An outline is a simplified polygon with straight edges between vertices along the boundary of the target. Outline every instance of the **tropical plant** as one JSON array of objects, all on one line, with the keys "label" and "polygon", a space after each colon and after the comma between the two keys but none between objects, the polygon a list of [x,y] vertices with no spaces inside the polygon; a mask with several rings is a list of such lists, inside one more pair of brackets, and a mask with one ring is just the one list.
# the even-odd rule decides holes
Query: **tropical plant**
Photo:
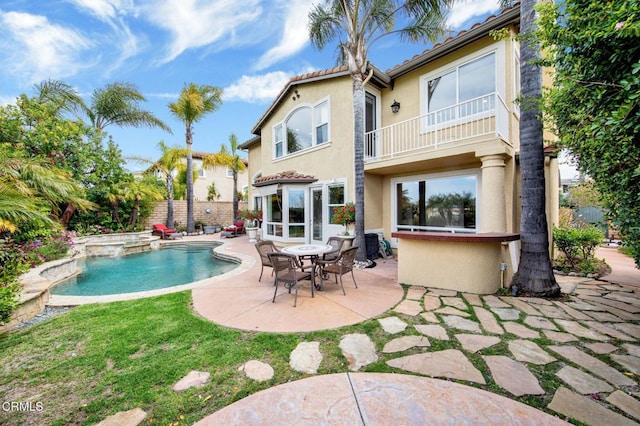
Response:
[{"label": "tropical plant", "polygon": [[222,145],[219,152],[203,158],[203,167],[225,166],[232,172],[233,180],[233,217],[238,218],[238,207],[241,196],[238,191],[238,174],[244,171],[246,167],[244,160],[239,154],[237,135],[232,133],[229,138],[229,149],[226,145]]},{"label": "tropical plant", "polygon": [[215,183],[212,183],[208,186],[207,191],[207,201],[213,201],[219,199],[221,195],[218,191],[216,187]]},{"label": "tropical plant", "polygon": [[538,35],[545,53],[545,63],[555,68],[553,88],[549,91],[546,106],[555,131],[564,147],[568,148],[577,159],[579,169],[593,179],[605,208],[620,230],[624,241],[635,258],[636,266],[640,267],[640,146],[640,31],[640,0],[609,2],[593,0],[566,0],[541,4],[539,8],[541,18]]},{"label": "tropical plant", "polygon": [[185,125],[186,151],[187,149],[186,162],[187,218],[187,233],[195,233],[195,226],[193,206],[193,166],[192,155],[193,133],[193,125],[202,119],[208,114],[217,110],[222,102],[222,90],[218,87],[206,85],[198,85],[194,83],[186,84],[179,96],[178,100],[168,105],[170,112]]},{"label": "tropical plant", "polygon": [[[549,251],[549,237],[546,213],[544,163],[543,125],[541,119],[540,100],[542,93],[542,73],[539,61],[539,47],[533,38],[536,22],[535,0],[520,0],[520,49],[521,113],[519,125],[520,133],[521,201],[522,206],[520,227],[521,249],[518,271],[513,276],[512,283],[521,293],[549,297],[554,297],[560,295],[560,288],[555,279]],[[512,2],[501,0],[502,6],[510,6]]]},{"label": "tropical plant", "polygon": [[[396,34],[404,41],[416,42],[426,40],[435,41],[443,32],[447,7],[453,4],[453,0],[411,0],[407,1],[393,0],[352,0],[326,0],[319,4],[315,5],[309,15],[309,30],[311,42],[317,49],[322,49],[335,39],[339,40],[338,45],[341,63],[347,65],[352,78],[354,125],[354,159],[356,219],[355,223],[356,239],[355,243],[359,248],[357,254],[358,260],[366,260],[366,251],[364,241],[364,168],[365,98],[364,87],[374,70],[368,64],[367,53],[373,43],[387,35]],[[396,20],[407,23],[404,27],[396,28]]]},{"label": "tropical plant", "polygon": [[123,195],[127,201],[131,202],[132,205],[127,228],[132,231],[136,229],[136,228],[142,205],[145,201],[158,201],[163,199],[163,195],[157,185],[153,185],[158,181],[152,178],[152,180],[146,179],[136,179],[125,186]]}]

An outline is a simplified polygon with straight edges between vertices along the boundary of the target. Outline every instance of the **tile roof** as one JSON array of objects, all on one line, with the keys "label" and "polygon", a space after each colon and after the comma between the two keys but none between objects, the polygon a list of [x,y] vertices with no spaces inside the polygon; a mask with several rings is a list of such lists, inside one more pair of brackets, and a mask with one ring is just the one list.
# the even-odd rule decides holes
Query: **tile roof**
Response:
[{"label": "tile roof", "polygon": [[318,181],[314,176],[302,174],[292,170],[277,173],[273,175],[265,176],[255,179],[254,186],[258,187],[263,186],[281,183],[310,183]]}]

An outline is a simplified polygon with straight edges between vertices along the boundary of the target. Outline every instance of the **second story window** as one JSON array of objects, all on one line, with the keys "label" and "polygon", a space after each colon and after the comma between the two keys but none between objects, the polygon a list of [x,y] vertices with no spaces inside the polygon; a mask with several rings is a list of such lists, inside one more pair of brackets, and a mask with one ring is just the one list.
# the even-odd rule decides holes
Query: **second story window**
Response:
[{"label": "second story window", "polygon": [[274,158],[279,158],[325,143],[329,141],[330,128],[329,117],[329,100],[325,100],[313,106],[301,106],[293,110],[283,122],[274,126],[273,132]]},{"label": "second story window", "polygon": [[490,110],[495,108],[496,76],[496,53],[491,53],[460,65],[453,69],[434,78],[426,79],[426,111],[430,113],[428,121],[430,125],[453,120]]}]

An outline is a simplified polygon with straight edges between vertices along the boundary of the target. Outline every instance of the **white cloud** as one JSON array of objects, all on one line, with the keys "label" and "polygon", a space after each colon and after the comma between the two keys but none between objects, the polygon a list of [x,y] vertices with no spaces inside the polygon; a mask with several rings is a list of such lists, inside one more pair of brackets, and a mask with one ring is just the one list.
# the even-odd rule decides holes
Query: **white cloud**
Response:
[{"label": "white cloud", "polygon": [[283,28],[282,35],[278,44],[270,49],[261,56],[254,68],[261,70],[266,68],[281,60],[296,54],[304,48],[309,40],[308,30],[307,26],[309,13],[314,4],[307,0],[296,0],[287,2],[283,5],[287,14],[282,25]]},{"label": "white cloud", "polygon": [[0,95],[0,106],[5,106],[15,104],[17,96],[6,96]]},{"label": "white cloud", "polygon": [[162,62],[166,63],[171,61],[188,49],[202,47],[217,42],[235,38],[236,32],[251,31],[251,25],[255,25],[262,12],[259,0],[221,0],[209,1],[187,0],[148,0],[141,2],[139,9],[141,16],[157,26],[171,32],[172,38]]},{"label": "white cloud", "polygon": [[81,9],[85,9],[89,11],[101,20],[106,21],[113,20],[118,15],[125,13],[133,9],[133,2],[130,0],[66,0],[70,3],[74,4]]},{"label": "white cloud", "polygon": [[228,87],[224,88],[223,97],[224,101],[241,101],[255,103],[269,102],[277,96],[285,85],[291,78],[293,74],[282,71],[276,71],[262,75],[250,76],[244,75],[238,80]]},{"label": "white cloud", "polygon": [[91,41],[78,32],[72,29],[50,23],[46,17],[18,12],[4,12],[0,11],[0,23],[5,31],[0,46],[0,56],[4,62],[3,67],[24,82],[33,83],[50,78],[58,79],[74,75],[80,70],[91,65],[82,58],[82,53],[94,46]]},{"label": "white cloud", "polygon": [[458,28],[468,20],[478,16],[499,11],[499,0],[457,0],[449,13],[447,21],[448,25],[454,28]]}]

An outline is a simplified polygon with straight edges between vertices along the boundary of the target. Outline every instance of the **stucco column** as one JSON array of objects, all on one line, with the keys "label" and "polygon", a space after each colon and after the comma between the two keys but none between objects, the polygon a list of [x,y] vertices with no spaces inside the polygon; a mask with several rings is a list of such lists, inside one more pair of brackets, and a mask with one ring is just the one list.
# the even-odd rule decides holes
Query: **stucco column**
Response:
[{"label": "stucco column", "polygon": [[481,221],[479,232],[506,232],[506,212],[505,189],[505,160],[503,155],[488,155],[480,157],[482,164],[482,180]]}]

